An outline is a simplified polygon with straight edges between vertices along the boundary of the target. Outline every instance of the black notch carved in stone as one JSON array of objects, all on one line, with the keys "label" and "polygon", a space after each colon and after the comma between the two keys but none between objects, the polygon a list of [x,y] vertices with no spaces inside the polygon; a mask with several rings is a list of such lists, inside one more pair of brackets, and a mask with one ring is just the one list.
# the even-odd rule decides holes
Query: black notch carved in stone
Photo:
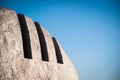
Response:
[{"label": "black notch carved in stone", "polygon": [[22,37],[23,44],[24,58],[32,59],[31,43],[30,40],[29,32],[25,18],[26,17],[22,14],[18,14],[18,16],[17,14],[20,26]]},{"label": "black notch carved in stone", "polygon": [[39,38],[39,42],[41,47],[41,52],[42,60],[45,61],[49,61],[48,53],[47,46],[45,39],[44,34],[41,27],[38,22],[34,22],[34,23],[36,27],[37,33]]},{"label": "black notch carved in stone", "polygon": [[63,64],[63,60],[59,46],[55,38],[53,36],[52,38],[54,45],[56,54],[57,62]]}]

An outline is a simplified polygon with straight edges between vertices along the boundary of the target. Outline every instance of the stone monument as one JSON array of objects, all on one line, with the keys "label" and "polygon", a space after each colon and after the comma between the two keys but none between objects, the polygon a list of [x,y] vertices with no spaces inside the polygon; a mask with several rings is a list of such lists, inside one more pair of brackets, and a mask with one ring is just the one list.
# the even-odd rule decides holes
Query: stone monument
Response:
[{"label": "stone monument", "polygon": [[45,29],[37,22],[33,22],[32,19],[31,19],[27,17],[22,14],[16,14],[16,12],[15,11],[3,8],[0,8],[0,80],[79,80],[78,76],[73,66],[73,65],[60,45],[56,40],[55,38],[50,36],[49,32]]}]

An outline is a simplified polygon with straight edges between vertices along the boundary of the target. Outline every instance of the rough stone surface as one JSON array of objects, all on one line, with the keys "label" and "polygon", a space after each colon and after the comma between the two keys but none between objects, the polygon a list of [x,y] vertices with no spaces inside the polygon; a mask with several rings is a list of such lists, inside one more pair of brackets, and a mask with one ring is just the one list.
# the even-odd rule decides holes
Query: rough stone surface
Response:
[{"label": "rough stone surface", "polygon": [[48,53],[49,57],[49,61],[42,61],[41,54],[41,48],[39,44],[39,41],[37,33],[34,22],[29,18],[27,17],[25,17],[27,23],[30,36],[32,53],[32,59],[28,59],[24,58],[23,45],[21,31],[20,26],[16,12],[8,9],[0,8],[0,80],[79,80],[78,76],[71,62],[62,48],[59,43],[61,53],[63,58],[63,64],[57,63],[55,49],[53,44],[52,39],[50,35],[47,30],[45,30],[42,26],[42,28],[45,38],[47,45]]}]

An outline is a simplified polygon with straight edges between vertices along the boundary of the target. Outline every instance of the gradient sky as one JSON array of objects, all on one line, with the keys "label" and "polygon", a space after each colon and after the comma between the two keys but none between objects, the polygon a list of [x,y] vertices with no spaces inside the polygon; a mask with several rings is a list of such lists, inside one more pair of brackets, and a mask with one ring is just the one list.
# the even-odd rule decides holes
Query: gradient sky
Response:
[{"label": "gradient sky", "polygon": [[50,32],[52,36],[56,37],[56,38],[62,46],[74,65],[77,72],[80,78],[80,80],[120,80],[120,28],[120,1],[118,0],[0,0],[0,7],[8,8],[14,10],[18,13],[22,13],[29,17],[33,19],[33,21],[37,21],[41,24]]}]

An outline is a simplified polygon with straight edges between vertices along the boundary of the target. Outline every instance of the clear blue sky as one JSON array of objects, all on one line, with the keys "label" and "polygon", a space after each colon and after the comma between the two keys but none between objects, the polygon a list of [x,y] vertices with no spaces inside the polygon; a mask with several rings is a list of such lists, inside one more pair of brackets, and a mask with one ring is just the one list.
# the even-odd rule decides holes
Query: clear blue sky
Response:
[{"label": "clear blue sky", "polygon": [[120,1],[118,0],[0,0],[0,6],[3,7],[11,9],[16,10],[17,13],[22,13],[31,18],[35,21],[37,21],[41,24],[50,32],[52,36],[55,36],[62,46],[67,54],[70,58],[76,69],[81,80],[120,80]]}]

